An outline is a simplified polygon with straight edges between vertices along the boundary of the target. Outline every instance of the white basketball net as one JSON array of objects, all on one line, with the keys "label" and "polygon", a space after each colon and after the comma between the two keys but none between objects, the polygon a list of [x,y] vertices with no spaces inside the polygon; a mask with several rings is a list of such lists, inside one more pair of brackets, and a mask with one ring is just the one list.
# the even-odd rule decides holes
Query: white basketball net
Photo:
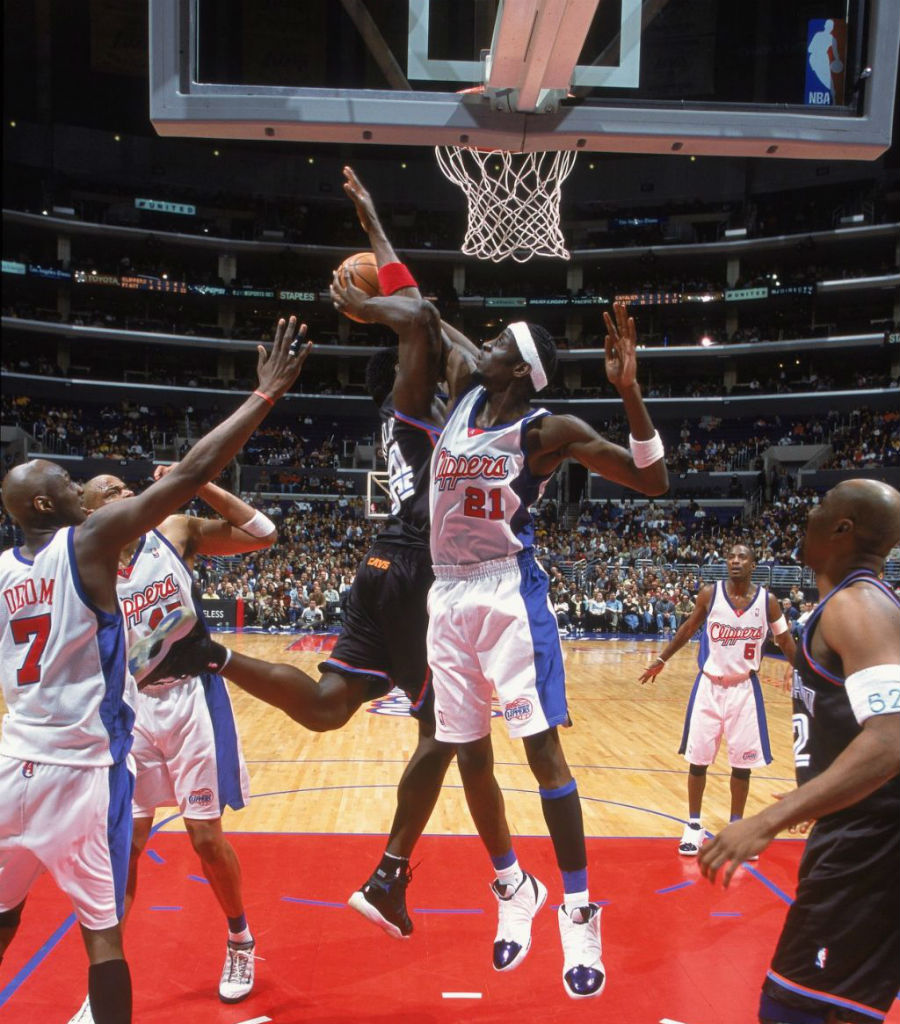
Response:
[{"label": "white basketball net", "polygon": [[498,263],[508,257],[523,264],[536,255],[570,259],[560,227],[561,186],[572,171],[577,154],[574,150],[547,152],[513,153],[501,150],[484,151],[460,146],[437,146],[435,151],[439,167],[445,176],[465,193],[468,203],[468,225],[461,252]]}]

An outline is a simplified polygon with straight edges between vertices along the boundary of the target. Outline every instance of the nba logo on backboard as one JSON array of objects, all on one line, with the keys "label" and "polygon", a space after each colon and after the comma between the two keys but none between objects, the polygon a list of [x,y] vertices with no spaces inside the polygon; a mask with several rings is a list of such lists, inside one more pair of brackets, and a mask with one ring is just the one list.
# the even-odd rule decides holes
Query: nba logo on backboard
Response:
[{"label": "nba logo on backboard", "polygon": [[844,100],[846,38],[846,21],[842,19],[811,19],[808,23],[807,52],[804,98],[805,105],[842,105]]}]

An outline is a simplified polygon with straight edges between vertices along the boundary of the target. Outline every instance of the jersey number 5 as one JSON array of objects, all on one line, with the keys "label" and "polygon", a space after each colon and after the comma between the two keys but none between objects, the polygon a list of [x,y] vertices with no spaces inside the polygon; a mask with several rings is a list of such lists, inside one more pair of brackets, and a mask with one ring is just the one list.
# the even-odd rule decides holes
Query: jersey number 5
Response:
[{"label": "jersey number 5", "polygon": [[51,615],[47,613],[41,615],[27,618],[13,619],[10,624],[14,642],[19,645],[31,642],[22,665],[17,672],[17,685],[24,686],[40,682],[42,671],[40,661],[49,637],[51,622]]},{"label": "jersey number 5", "polygon": [[468,487],[465,492],[464,515],[468,517],[495,520],[499,520],[504,518],[501,490],[496,488],[486,492],[480,488]]}]

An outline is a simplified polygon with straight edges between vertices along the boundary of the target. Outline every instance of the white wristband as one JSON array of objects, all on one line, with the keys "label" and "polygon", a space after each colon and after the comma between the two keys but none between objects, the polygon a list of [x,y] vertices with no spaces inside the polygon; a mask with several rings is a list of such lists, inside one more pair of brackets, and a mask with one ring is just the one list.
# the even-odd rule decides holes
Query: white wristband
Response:
[{"label": "white wristband", "polygon": [[224,670],[230,661],[232,656],[232,651],[230,647],[225,647],[226,655],[224,660],[221,666],[217,669],[218,674],[222,674]]},{"label": "white wristband", "polygon": [[769,623],[773,636],[777,636],[789,630],[789,627],[783,614],[778,617],[778,619]]},{"label": "white wristband", "polygon": [[276,530],[275,524],[265,515],[261,511],[256,511],[252,518],[246,523],[240,526],[239,528],[250,535],[257,538],[262,538],[267,536]]},{"label": "white wristband", "polygon": [[637,468],[644,468],[664,458],[665,452],[664,446],[657,430],[653,436],[646,440],[637,440],[629,433],[629,445],[634,462]]}]

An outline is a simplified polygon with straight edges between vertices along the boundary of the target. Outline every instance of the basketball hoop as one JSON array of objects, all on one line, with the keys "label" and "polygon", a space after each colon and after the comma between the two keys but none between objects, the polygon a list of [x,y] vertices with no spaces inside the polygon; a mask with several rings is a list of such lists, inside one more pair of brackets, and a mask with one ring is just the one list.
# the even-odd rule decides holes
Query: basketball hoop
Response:
[{"label": "basketball hoop", "polygon": [[560,227],[561,186],[572,171],[577,154],[575,150],[517,153],[500,150],[484,150],[463,146],[436,146],[435,150],[438,165],[444,175],[465,193],[468,204],[468,224],[461,252],[498,263],[508,257],[522,264],[535,256],[570,259]]}]

